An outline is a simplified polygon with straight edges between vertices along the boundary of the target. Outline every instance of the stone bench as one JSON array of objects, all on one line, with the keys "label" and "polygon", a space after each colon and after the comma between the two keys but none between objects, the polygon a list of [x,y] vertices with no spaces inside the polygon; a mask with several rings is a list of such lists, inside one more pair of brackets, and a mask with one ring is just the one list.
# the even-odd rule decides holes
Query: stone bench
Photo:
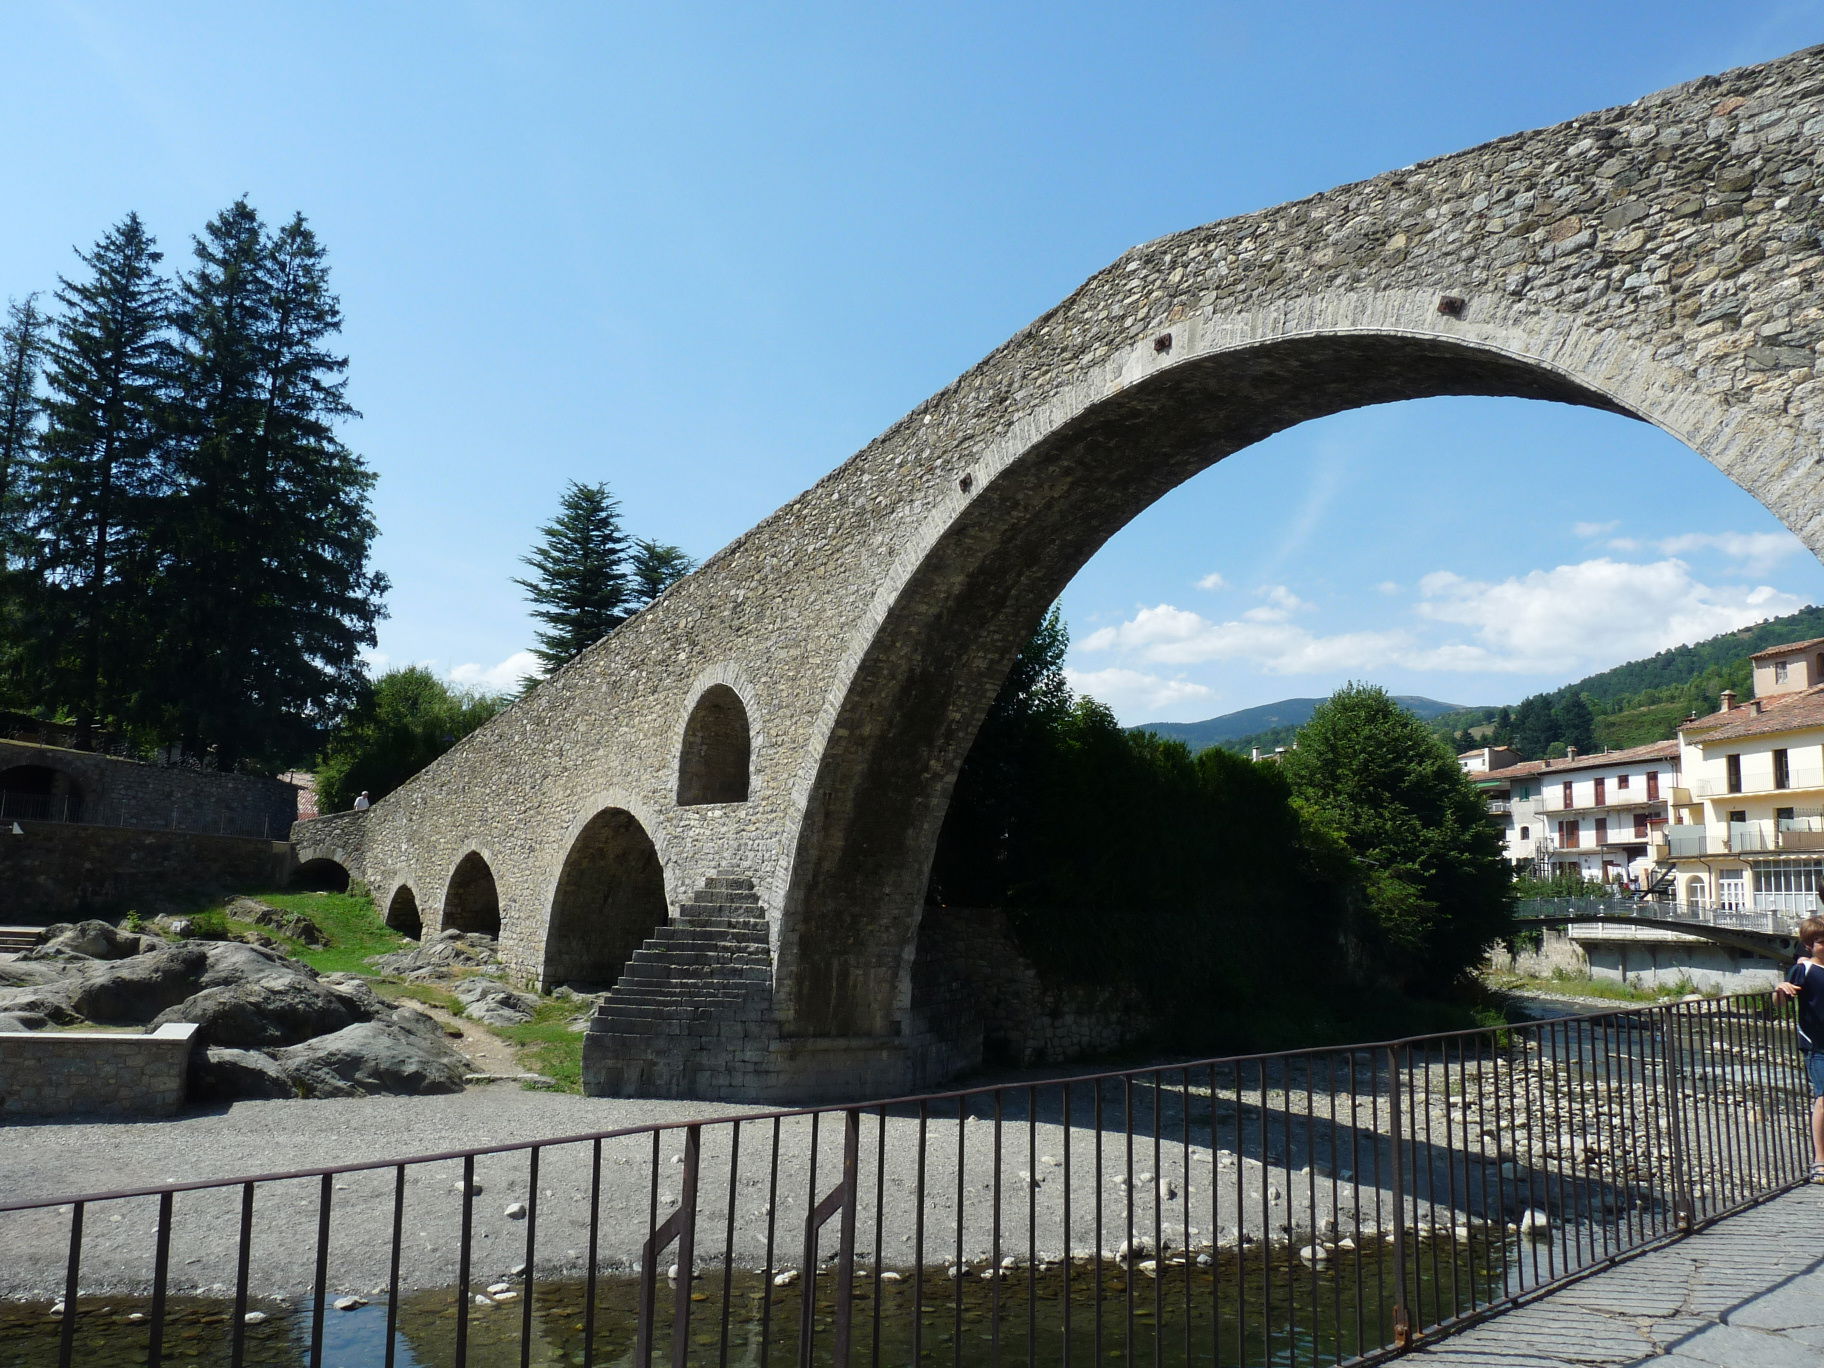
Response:
[{"label": "stone bench", "polygon": [[0,1032],[0,1122],[23,1118],[85,1115],[160,1116],[174,1114],[185,1102],[189,1062],[197,1026],[192,1023],[172,1023],[151,1032]]}]

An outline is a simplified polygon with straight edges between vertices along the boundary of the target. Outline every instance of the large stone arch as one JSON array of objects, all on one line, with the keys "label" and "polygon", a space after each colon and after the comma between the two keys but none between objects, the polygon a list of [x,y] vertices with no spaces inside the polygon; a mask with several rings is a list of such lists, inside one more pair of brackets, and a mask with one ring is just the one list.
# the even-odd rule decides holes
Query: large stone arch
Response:
[{"label": "large stone arch", "polygon": [[547,988],[566,983],[597,992],[612,986],[636,948],[669,916],[664,871],[659,851],[641,820],[623,806],[603,806],[581,825],[570,842],[555,884],[545,938],[542,984]]},{"label": "large stone arch", "polygon": [[910,964],[930,859],[957,769],[1018,647],[1076,570],[1122,525],[1186,479],[1266,436],[1311,419],[1365,405],[1442,395],[1496,395],[1551,400],[1608,410],[1651,422],[1685,442],[1780,515],[1815,551],[1824,540],[1824,472],[1816,436],[1698,390],[1688,372],[1660,362],[1653,352],[1555,311],[1479,296],[1473,314],[1462,297],[1434,291],[1318,293],[1240,318],[1187,317],[1070,380],[983,452],[930,512],[877,590],[846,651],[847,677],[824,721],[779,936],[780,1019],[788,1035],[889,1038],[909,1033]]},{"label": "large stone arch", "polygon": [[[739,1033],[706,1033],[688,1013],[652,1032],[653,1079],[723,1077],[723,1096],[788,1098],[902,1090],[955,1066],[911,1009],[909,968],[931,845],[960,758],[1016,646],[1060,585],[1124,521],[1198,470],[1286,426],[1352,406],[1443,394],[1513,395],[1600,407],[1658,424],[1746,488],[1816,551],[1824,547],[1824,214],[1817,146],[1824,119],[1824,47],[1716,77],[1134,248],[1059,304],[367,812],[300,826],[299,851],[347,848],[356,876],[379,887],[407,878],[429,898],[473,846],[485,844],[509,925],[501,956],[514,975],[543,975],[554,884],[580,829],[614,792],[652,836],[674,896],[764,912],[775,980]],[[754,782],[747,803],[678,804],[679,729],[714,671],[749,704]]]}]

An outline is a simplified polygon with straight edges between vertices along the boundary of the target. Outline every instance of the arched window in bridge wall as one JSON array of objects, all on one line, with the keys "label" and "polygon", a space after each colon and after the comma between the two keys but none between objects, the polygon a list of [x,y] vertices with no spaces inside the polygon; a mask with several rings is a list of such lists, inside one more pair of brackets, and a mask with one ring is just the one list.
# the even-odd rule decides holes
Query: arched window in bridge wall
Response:
[{"label": "arched window in bridge wall", "polygon": [[422,922],[415,896],[410,886],[402,884],[395,892],[386,911],[385,922],[392,929],[414,939],[422,937]]},{"label": "arched window in bridge wall", "polygon": [[499,937],[500,930],[500,908],[496,882],[486,861],[478,852],[472,851],[461,860],[453,873],[444,899],[442,929]]},{"label": "arched window in bridge wall", "polygon": [[598,992],[612,987],[635,950],[668,916],[662,868],[654,844],[636,817],[617,807],[600,811],[581,831],[566,857],[554,897],[546,940],[545,985],[549,987],[567,983]]},{"label": "arched window in bridge wall", "polygon": [[686,724],[679,764],[677,802],[682,805],[747,802],[750,785],[750,732],[746,708],[734,690],[719,683],[708,688],[697,701]]},{"label": "arched window in bridge wall", "polygon": [[26,764],[0,770],[0,819],[27,821],[83,821],[81,789],[72,778],[60,770],[44,765]]}]

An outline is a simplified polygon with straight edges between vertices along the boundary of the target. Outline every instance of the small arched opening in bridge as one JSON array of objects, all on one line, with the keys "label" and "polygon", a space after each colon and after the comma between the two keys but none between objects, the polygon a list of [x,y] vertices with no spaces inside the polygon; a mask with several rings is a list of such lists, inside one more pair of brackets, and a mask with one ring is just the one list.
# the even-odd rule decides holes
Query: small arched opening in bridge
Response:
[{"label": "small arched opening in bridge", "polygon": [[714,684],[701,694],[686,723],[679,761],[677,803],[690,805],[746,802],[749,798],[751,747],[748,713],[739,695],[726,684]]},{"label": "small arched opening in bridge", "polygon": [[458,864],[450,880],[443,904],[442,929],[498,937],[501,925],[499,896],[495,879],[487,861],[477,851],[469,851]]},{"label": "small arched opening in bridge", "polygon": [[385,916],[386,925],[400,933],[413,939],[419,939],[422,935],[422,921],[415,894],[409,885],[402,884],[394,893],[388,905]]},{"label": "small arched opening in bridge", "polygon": [[[934,850],[957,771],[1015,654],[1071,578],[1116,531],[1187,479],[1269,436],[1315,418],[1392,401],[1457,395],[1551,400],[1646,420],[1681,438],[1795,527],[1824,505],[1824,479],[1798,460],[1807,440],[1796,427],[1759,429],[1760,437],[1787,454],[1757,453],[1751,463],[1738,409],[1695,391],[1686,373],[1671,370],[1618,334],[1582,334],[1571,318],[1504,316],[1481,337],[1442,334],[1414,312],[1407,331],[1376,326],[1379,303],[1367,296],[1337,305],[1355,323],[1215,347],[1118,385],[1103,375],[1083,382],[1049,414],[1036,399],[1027,411],[1033,421],[940,500],[876,596],[847,650],[853,665],[825,725],[781,911],[778,999],[787,1036],[893,1038],[914,1028],[910,965]],[[1777,471],[1804,469],[1805,490],[1776,483]]]},{"label": "small arched opening in bridge", "polygon": [[543,980],[547,987],[568,984],[599,991],[612,987],[635,950],[668,916],[662,867],[654,844],[639,820],[623,809],[610,807],[594,815],[572,843],[558,880],[547,933]]},{"label": "small arched opening in bridge", "polygon": [[351,877],[347,868],[336,860],[326,857],[319,857],[302,862],[292,875],[291,883],[294,888],[307,891],[332,892],[347,892]]},{"label": "small arched opening in bridge", "polygon": [[61,770],[46,765],[24,764],[0,770],[0,819],[11,821],[19,820],[79,822],[83,820],[83,795],[80,787],[73,778]]}]

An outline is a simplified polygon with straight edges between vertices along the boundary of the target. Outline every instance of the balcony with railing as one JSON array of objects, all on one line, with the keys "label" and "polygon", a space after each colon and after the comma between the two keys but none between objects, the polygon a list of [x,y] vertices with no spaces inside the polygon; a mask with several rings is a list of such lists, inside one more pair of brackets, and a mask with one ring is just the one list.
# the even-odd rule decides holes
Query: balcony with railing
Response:
[{"label": "balcony with railing", "polygon": [[1693,777],[1686,785],[1694,798],[1716,798],[1824,790],[1824,767],[1815,764],[1789,765],[1782,783],[1780,774],[1760,772],[1743,773],[1735,787],[1731,788],[1726,778]]},{"label": "balcony with railing", "polygon": [[1656,854],[1673,859],[1729,854],[1741,855],[1777,853],[1824,853],[1824,813],[1815,810],[1784,817],[1717,824],[1714,834],[1712,827],[1699,824],[1678,824],[1663,826],[1664,839],[1653,838]]}]

